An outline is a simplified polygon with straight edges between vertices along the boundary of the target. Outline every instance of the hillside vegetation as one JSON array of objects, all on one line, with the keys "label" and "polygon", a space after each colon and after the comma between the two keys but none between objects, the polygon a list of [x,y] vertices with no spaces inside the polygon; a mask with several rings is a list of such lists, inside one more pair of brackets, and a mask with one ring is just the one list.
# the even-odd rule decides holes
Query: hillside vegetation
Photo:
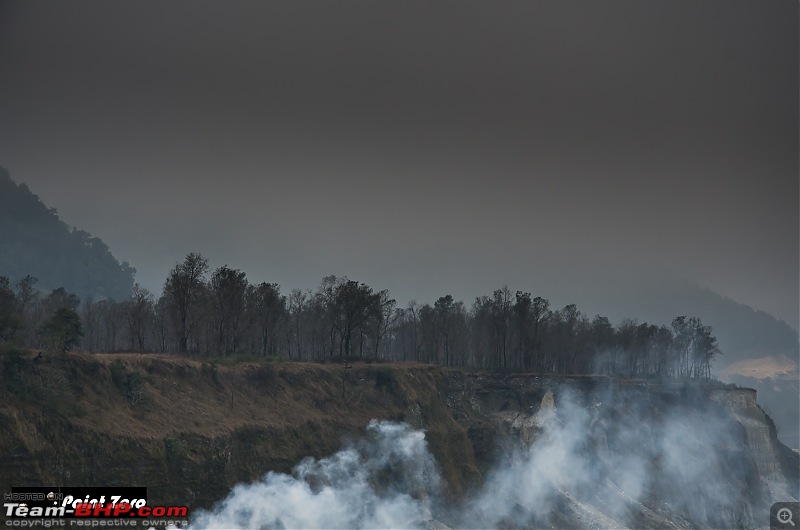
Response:
[{"label": "hillside vegetation", "polygon": [[121,300],[127,298],[131,292],[135,270],[126,262],[121,263],[114,257],[105,243],[87,232],[74,227],[70,227],[60,219],[55,209],[49,208],[24,184],[16,184],[11,178],[7,170],[0,166],[0,276],[6,276],[14,283],[30,275],[38,280],[37,288],[45,292],[61,288],[82,298],[91,297],[95,299],[107,298]]}]

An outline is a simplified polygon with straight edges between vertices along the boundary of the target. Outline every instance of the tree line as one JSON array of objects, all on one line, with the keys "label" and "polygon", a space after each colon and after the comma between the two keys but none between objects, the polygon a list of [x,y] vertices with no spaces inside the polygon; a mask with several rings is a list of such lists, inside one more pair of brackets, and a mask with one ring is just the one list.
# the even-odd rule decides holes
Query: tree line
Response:
[{"label": "tree line", "polygon": [[326,276],[316,290],[295,289],[284,295],[277,283],[251,284],[243,271],[225,266],[210,270],[206,257],[192,252],[171,269],[159,297],[135,283],[130,297],[121,301],[81,299],[59,288],[42,297],[35,288],[36,280],[29,276],[12,286],[7,278],[0,277],[0,341],[33,348],[65,351],[78,345],[87,352],[168,352],[199,356],[224,356],[244,354],[309,361],[336,358],[360,358],[387,361],[415,361],[446,366],[544,373],[709,378],[712,361],[720,352],[710,327],[694,317],[678,316],[667,326],[625,320],[615,328],[605,316],[588,317],[573,304],[554,310],[547,299],[504,287],[487,296],[477,297],[469,307],[447,294],[430,303],[411,302],[400,308],[387,290],[375,290],[366,284],[344,277]]}]

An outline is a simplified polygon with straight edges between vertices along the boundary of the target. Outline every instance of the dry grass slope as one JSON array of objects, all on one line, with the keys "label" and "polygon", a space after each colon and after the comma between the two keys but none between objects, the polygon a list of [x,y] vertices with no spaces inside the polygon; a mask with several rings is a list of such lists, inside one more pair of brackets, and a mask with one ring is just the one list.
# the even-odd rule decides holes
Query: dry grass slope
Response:
[{"label": "dry grass slope", "polygon": [[293,362],[250,361],[232,364],[215,363],[169,355],[115,354],[72,354],[36,362],[31,353],[2,353],[0,424],[0,486],[44,484],[75,485],[146,485],[153,501],[187,501],[194,506],[207,506],[225,495],[235,483],[256,480],[269,470],[287,472],[305,456],[322,457],[337,451],[349,439],[361,436],[367,423],[374,418],[404,421],[426,430],[429,445],[437,459],[451,495],[460,496],[481,478],[466,431],[451,417],[439,391],[441,370],[425,365],[356,364],[351,367]]}]

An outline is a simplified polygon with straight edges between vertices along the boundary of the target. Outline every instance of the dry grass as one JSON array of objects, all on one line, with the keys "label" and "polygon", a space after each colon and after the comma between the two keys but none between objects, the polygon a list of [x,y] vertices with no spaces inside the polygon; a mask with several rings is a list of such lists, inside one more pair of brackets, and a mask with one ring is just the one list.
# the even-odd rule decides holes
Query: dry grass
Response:
[{"label": "dry grass", "polygon": [[[187,488],[205,493],[199,504],[205,504],[239,481],[254,480],[269,470],[286,471],[306,456],[323,457],[341,448],[347,439],[362,437],[371,418],[402,421],[426,430],[430,448],[440,463],[442,474],[454,494],[462,494],[470,482],[480,479],[466,432],[451,416],[440,391],[442,370],[422,364],[328,364],[264,361],[216,363],[174,355],[125,353],[105,354],[72,353],[63,358],[53,358],[34,363],[32,354],[23,355],[20,370],[26,382],[22,391],[0,387],[0,422],[7,430],[0,434],[0,448],[8,453],[17,450],[29,473],[24,482],[95,484],[112,480],[148,485],[156,496],[170,497]],[[0,469],[0,483],[15,477],[14,471]],[[58,407],[43,408],[44,401],[56,399]],[[211,476],[218,491],[207,487]]]},{"label": "dry grass", "polygon": [[[200,432],[206,435],[226,434],[247,425],[290,426],[300,422],[328,420],[344,415],[354,415],[368,421],[371,413],[395,408],[375,386],[375,373],[380,374],[380,365],[356,365],[345,373],[344,366],[289,362],[246,362],[230,365],[213,364],[174,355],[112,354],[95,354],[90,358],[100,362],[102,370],[96,377],[80,378],[79,384],[84,390],[81,403],[86,412],[86,416],[73,419],[74,423],[118,435],[160,437],[188,431]],[[113,363],[121,364],[127,374],[139,374],[144,380],[141,391],[145,399],[139,404],[132,404],[120,390],[110,383]]]}]

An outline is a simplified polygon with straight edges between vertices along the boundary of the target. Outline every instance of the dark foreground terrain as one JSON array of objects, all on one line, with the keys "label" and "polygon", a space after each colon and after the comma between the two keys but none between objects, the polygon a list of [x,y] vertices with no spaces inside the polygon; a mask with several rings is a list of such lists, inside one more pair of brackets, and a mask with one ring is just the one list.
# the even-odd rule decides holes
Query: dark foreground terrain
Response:
[{"label": "dark foreground terrain", "polygon": [[[194,509],[212,509],[236,484],[258,482],[270,471],[289,473],[306,457],[325,458],[369,435],[367,425],[374,419],[404,422],[410,430],[421,430],[434,464],[421,482],[410,480],[409,461],[415,458],[400,452],[367,481],[378,497],[399,494],[422,507],[416,526],[529,527],[718,527],[767,527],[770,503],[798,498],[798,455],[778,442],[773,423],[756,404],[756,391],[710,383],[688,383],[466,372],[416,364],[325,364],[273,362],[212,363],[165,355],[113,354],[90,355],[76,354],[33,361],[33,354],[2,354],[0,417],[0,485],[5,492],[13,485],[147,486],[151,504],[187,504]],[[314,492],[337,484],[327,479]],[[367,524],[361,519],[340,524]]]}]

